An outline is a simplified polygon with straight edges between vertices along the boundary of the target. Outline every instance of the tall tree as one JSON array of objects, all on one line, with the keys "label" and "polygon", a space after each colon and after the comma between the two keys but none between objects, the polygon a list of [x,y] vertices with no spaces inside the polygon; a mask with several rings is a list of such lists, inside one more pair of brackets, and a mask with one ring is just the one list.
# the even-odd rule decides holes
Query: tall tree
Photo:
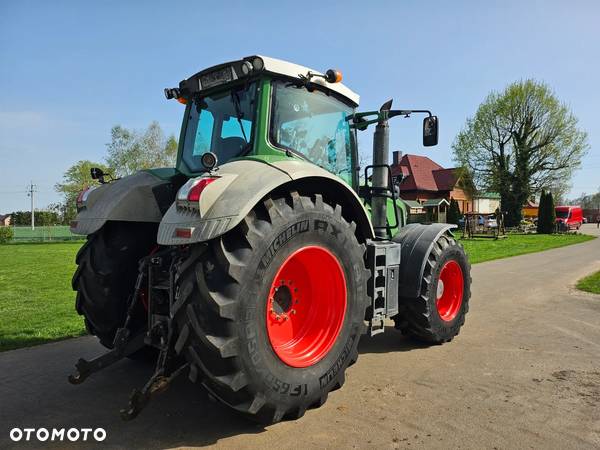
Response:
[{"label": "tall tree", "polygon": [[177,150],[177,141],[174,136],[166,138],[158,122],[152,122],[146,130],[141,131],[128,129],[118,125],[111,128],[111,141],[107,146],[108,153],[106,161],[115,175],[120,176],[130,175],[140,170],[159,167],[174,167]]},{"label": "tall tree", "polygon": [[554,232],[556,225],[555,203],[554,202],[552,193],[542,190],[542,192],[539,203],[538,215],[537,232],[544,234],[550,234]]},{"label": "tall tree", "polygon": [[581,206],[584,209],[597,209],[600,213],[600,186],[595,194],[589,194],[583,193],[578,197],[572,200],[568,201],[568,203]]},{"label": "tall tree", "polygon": [[447,219],[447,223],[459,225],[460,217],[461,219],[461,214],[459,206],[457,201],[453,198],[451,198],[449,207],[448,208],[447,216],[446,221]]},{"label": "tall tree", "polygon": [[501,197],[502,209],[507,212],[505,225],[514,226],[519,225],[522,215],[522,207],[527,199],[543,188],[557,190],[569,183],[573,171],[580,166],[582,157],[588,149],[587,134],[578,127],[578,120],[564,103],[560,102],[552,91],[546,84],[531,79],[510,84],[502,93],[492,92],[479,107],[474,117],[468,119],[464,128],[457,136],[453,145],[455,159],[470,171],[477,188],[499,192]]},{"label": "tall tree", "polygon": [[547,198],[545,190],[542,190],[538,204],[537,230],[537,233],[541,234],[544,233],[544,227],[546,220],[546,215],[547,211],[546,204],[546,200]]},{"label": "tall tree", "polygon": [[549,234],[554,232],[556,229],[556,217],[555,204],[552,192],[548,192],[546,195],[546,215],[544,228],[544,232]]},{"label": "tall tree", "polygon": [[86,160],[82,160],[71,166],[64,174],[62,183],[58,183],[54,186],[56,191],[63,194],[64,198],[62,213],[62,220],[67,223],[75,217],[76,213],[76,201],[77,197],[81,191],[90,186],[97,184],[90,176],[90,168],[97,167],[105,171],[109,169],[104,165]]}]

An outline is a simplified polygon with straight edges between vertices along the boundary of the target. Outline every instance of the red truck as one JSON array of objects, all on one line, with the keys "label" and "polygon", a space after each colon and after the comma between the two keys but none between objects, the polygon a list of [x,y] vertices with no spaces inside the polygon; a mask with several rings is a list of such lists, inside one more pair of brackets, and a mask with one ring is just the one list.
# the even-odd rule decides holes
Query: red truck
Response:
[{"label": "red truck", "polygon": [[579,229],[583,222],[583,212],[581,206],[556,206],[555,209],[556,217],[556,221],[559,228],[566,229]]}]

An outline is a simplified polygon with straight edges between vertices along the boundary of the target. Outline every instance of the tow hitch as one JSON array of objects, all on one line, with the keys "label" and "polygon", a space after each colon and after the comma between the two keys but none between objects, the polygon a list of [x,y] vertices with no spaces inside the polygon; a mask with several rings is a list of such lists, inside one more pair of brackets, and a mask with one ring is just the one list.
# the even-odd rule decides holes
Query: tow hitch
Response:
[{"label": "tow hitch", "polygon": [[[169,311],[174,299],[174,276],[178,260],[177,252],[171,249],[165,249],[143,258],[139,261],[138,272],[134,292],[129,301],[125,324],[117,330],[113,344],[113,349],[91,360],[80,358],[75,365],[77,371],[67,377],[70,384],[81,384],[91,375],[148,346],[158,349],[159,353],[153,375],[141,389],[134,389],[130,396],[128,406],[120,411],[121,419],[130,420],[136,417],[148,403],[154,394],[165,391],[176,377],[189,368],[189,364],[183,364],[175,352],[172,326]],[[145,281],[147,288],[148,331],[133,333],[130,329],[131,318],[142,293]]]},{"label": "tow hitch", "polygon": [[120,344],[116,344],[114,349],[88,361],[81,357],[75,365],[77,373],[68,375],[68,381],[72,384],[81,384],[92,374],[101,370],[130,355],[143,348],[145,332],[136,335],[130,339],[124,335],[128,334],[128,330],[120,327],[115,338]]}]

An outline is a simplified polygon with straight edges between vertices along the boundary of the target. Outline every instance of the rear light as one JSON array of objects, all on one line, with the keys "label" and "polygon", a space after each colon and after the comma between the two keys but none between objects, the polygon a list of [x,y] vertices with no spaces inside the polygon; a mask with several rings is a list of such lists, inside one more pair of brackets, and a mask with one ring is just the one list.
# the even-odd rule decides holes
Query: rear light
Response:
[{"label": "rear light", "polygon": [[191,179],[181,187],[177,195],[177,202],[179,206],[190,206],[198,209],[198,203],[202,193],[207,186],[218,179],[218,177],[204,177],[196,179]]},{"label": "rear light", "polygon": [[76,201],[77,205],[77,206],[81,206],[83,202],[83,197],[85,193],[88,189],[89,188],[85,188],[84,190],[79,193]]},{"label": "rear light", "polygon": [[81,191],[78,196],[76,202],[77,207],[80,208],[85,204],[87,200],[90,193],[98,187],[99,186],[91,186],[93,187],[88,187]]},{"label": "rear light", "polygon": [[202,178],[193,185],[189,191],[187,197],[187,201],[195,201],[193,202],[199,201],[201,193],[208,185],[216,180],[216,178]]},{"label": "rear light", "polygon": [[176,228],[175,233],[175,237],[179,238],[190,239],[192,236],[193,232],[193,228]]}]

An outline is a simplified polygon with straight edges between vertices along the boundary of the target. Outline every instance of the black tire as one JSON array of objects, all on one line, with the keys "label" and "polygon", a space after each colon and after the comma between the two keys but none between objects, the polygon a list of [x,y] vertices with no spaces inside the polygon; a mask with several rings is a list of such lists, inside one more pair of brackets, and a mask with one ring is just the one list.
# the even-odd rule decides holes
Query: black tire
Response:
[{"label": "black tire", "polygon": [[[98,231],[89,236],[86,243],[80,249],[76,257],[77,269],[72,280],[72,287],[77,293],[75,306],[78,313],[84,316],[85,325],[89,333],[97,336],[102,344],[108,348],[113,348],[114,337],[118,328],[124,325],[127,312],[128,297],[133,294],[134,287],[137,276],[139,259],[147,255],[156,244],[157,224],[137,223],[109,222]],[[131,325],[132,332],[146,327],[146,315],[143,305],[138,303]]]},{"label": "black tire", "polygon": [[[308,408],[321,406],[326,400],[329,392],[343,386],[346,368],[356,361],[358,340],[365,329],[364,319],[367,302],[366,285],[369,274],[364,263],[365,246],[359,243],[355,235],[356,226],[343,218],[340,205],[326,203],[320,195],[310,197],[291,192],[284,196],[261,201],[235,229],[205,245],[192,247],[190,256],[181,264],[177,278],[178,296],[173,308],[174,319],[180,334],[175,349],[191,363],[190,379],[199,381],[215,397],[235,410],[261,423],[273,423],[284,419],[301,417]],[[346,312],[337,338],[325,356],[313,365],[303,368],[291,367],[280,360],[269,343],[266,324],[267,297],[277,270],[292,252],[310,245],[322,246],[335,255],[343,270],[346,281]]]},{"label": "black tire", "polygon": [[[469,307],[471,279],[470,272],[470,264],[462,246],[458,244],[450,232],[446,232],[440,236],[434,244],[427,260],[421,283],[421,295],[417,298],[400,298],[400,314],[394,318],[396,326],[404,334],[417,340],[429,343],[441,343],[451,341],[459,332],[464,323]],[[437,301],[438,285],[442,269],[448,261],[454,261],[459,265],[462,272],[463,284],[462,298],[459,309],[451,320],[443,320],[436,305]]]}]

